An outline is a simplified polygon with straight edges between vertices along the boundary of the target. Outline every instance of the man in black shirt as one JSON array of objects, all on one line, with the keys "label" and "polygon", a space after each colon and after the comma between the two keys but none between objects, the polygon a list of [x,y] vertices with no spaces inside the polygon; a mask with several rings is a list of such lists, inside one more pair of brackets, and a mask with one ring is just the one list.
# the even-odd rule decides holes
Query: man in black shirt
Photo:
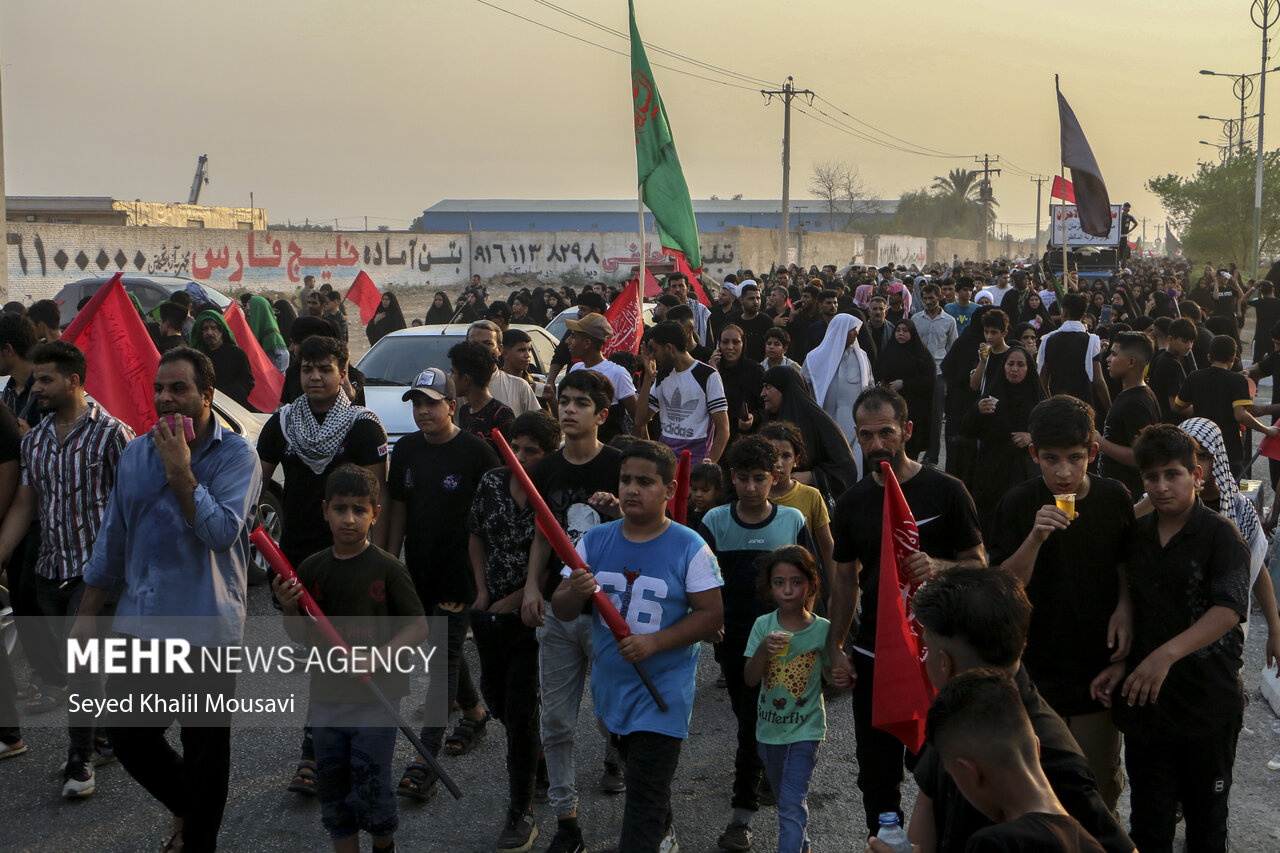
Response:
[{"label": "man in black shirt", "polygon": [[[993,517],[988,545],[992,563],[1021,581],[1034,608],[1022,661],[1041,694],[1066,723],[1088,759],[1101,796],[1109,809],[1114,809],[1122,789],[1123,777],[1120,765],[1120,736],[1108,712],[1090,696],[1089,685],[1098,672],[1127,651],[1130,610],[1122,573],[1127,536],[1134,519],[1133,502],[1127,489],[1116,481],[1087,474],[1087,467],[1097,453],[1093,412],[1085,403],[1068,395],[1058,395],[1035,406],[1029,421],[1033,454],[1042,475],[1012,488],[1001,500]],[[1074,495],[1071,516],[1055,502],[1056,495]]]},{"label": "man in black shirt", "polygon": [[753,281],[742,285],[739,298],[742,313],[732,321],[742,329],[744,341],[744,354],[746,358],[759,363],[764,361],[764,335],[773,325],[772,318],[760,311],[761,301],[759,288]]},{"label": "man in black shirt", "polygon": [[885,298],[880,296],[874,296],[869,300],[868,313],[868,318],[865,326],[867,334],[871,342],[871,349],[867,350],[867,354],[873,366],[882,351],[893,337],[894,324],[887,321],[887,302]]},{"label": "man in black shirt", "polygon": [[[380,492],[386,483],[387,435],[374,412],[351,404],[341,388],[347,370],[348,347],[333,337],[312,336],[299,349],[300,374],[305,394],[272,415],[260,434],[257,448],[263,471],[263,483],[269,482],[278,464],[283,466],[282,525],[280,548],[292,566],[300,566],[304,560],[332,545],[332,533],[324,518],[323,501],[328,474],[347,462],[366,468],[378,480]],[[289,789],[299,793],[316,794],[314,751],[309,725],[304,731],[301,761]],[[372,529],[372,544],[386,547],[386,526],[381,517]]]},{"label": "man in black shirt", "polygon": [[1232,372],[1231,367],[1235,361],[1237,353],[1236,341],[1228,335],[1216,335],[1209,348],[1210,367],[1190,373],[1174,401],[1173,410],[1184,417],[1202,417],[1214,421],[1220,429],[1234,476],[1239,477],[1243,471],[1245,459],[1241,437],[1241,425],[1272,437],[1280,434],[1280,429],[1263,425],[1252,413],[1253,399],[1245,375]]},{"label": "man in black shirt", "polygon": [[460,428],[485,440],[498,452],[493,436],[495,431],[507,436],[516,416],[511,408],[490,393],[489,384],[498,363],[492,351],[482,344],[468,341],[454,345],[447,353],[451,363],[451,380],[454,384],[456,392],[465,398],[458,408],[457,423]]},{"label": "man in black shirt", "polygon": [[818,320],[819,309],[818,302],[823,292],[814,285],[807,285],[803,288],[799,306],[793,305],[786,327],[791,337],[791,342],[787,356],[801,364],[811,348],[808,332],[811,325]]},{"label": "man in black shirt", "polygon": [[837,295],[834,290],[823,290],[818,297],[819,310],[817,319],[810,324],[807,331],[808,351],[815,349],[822,343],[831,320],[839,313]]},{"label": "man in black shirt", "polygon": [[1073,292],[1065,294],[1061,301],[1063,321],[1059,328],[1042,339],[1038,357],[1038,366],[1043,384],[1050,394],[1067,393],[1080,399],[1103,413],[1110,404],[1109,393],[1101,371],[1095,360],[1101,348],[1098,336],[1089,332],[1081,321],[1089,301],[1084,294]]},{"label": "man in black shirt", "polygon": [[[1280,321],[1270,327],[1270,341],[1271,351],[1253,364],[1245,371],[1246,375],[1256,382],[1265,377],[1274,376],[1280,372]],[[1254,415],[1260,417],[1272,416],[1275,426],[1275,416],[1280,414],[1280,382],[1273,381],[1271,405],[1260,406],[1255,404],[1252,408]],[[1273,490],[1280,481],[1280,462],[1268,459],[1270,480]],[[1280,502],[1276,502],[1272,512],[1273,520],[1276,512],[1280,510]]]},{"label": "man in black shirt", "polygon": [[[559,825],[550,849],[578,853],[585,849],[578,821],[574,745],[579,709],[588,666],[593,656],[591,605],[572,621],[565,621],[548,612],[547,603],[561,582],[562,562],[557,558],[542,531],[538,531],[531,548],[521,611],[526,626],[537,627],[542,705],[540,728],[550,784],[550,805]],[[530,475],[534,485],[575,545],[591,527],[620,516],[617,493],[621,464],[621,451],[598,442],[598,429],[605,422],[614,391],[608,378],[592,369],[571,371],[559,386],[558,415],[565,443],[561,450],[544,458]],[[606,747],[602,786],[607,793],[622,793],[626,787],[616,749]]]},{"label": "man in black shirt", "polygon": [[250,405],[248,398],[256,382],[248,357],[240,347],[222,315],[213,310],[206,310],[198,316],[193,342],[194,347],[208,356],[213,364],[215,373],[215,387],[245,408],[255,411]]},{"label": "man in black shirt", "polygon": [[1262,334],[1263,330],[1271,330],[1280,320],[1280,299],[1274,295],[1274,285],[1271,281],[1263,280],[1256,284],[1257,296],[1248,300],[1247,305],[1255,310],[1256,319],[1253,358],[1256,361],[1260,360],[1270,351]]},{"label": "man in black shirt", "polygon": [[[1041,696],[1019,660],[1032,618],[1032,606],[1018,581],[1012,575],[978,566],[957,566],[920,589],[912,601],[912,611],[922,627],[930,652],[925,664],[931,680],[940,689],[957,676],[980,668],[995,668],[1012,677],[1039,743],[1040,764],[1048,783],[1062,805],[1108,853],[1132,853],[1134,846],[1097,792],[1089,765],[1067,726]],[[913,772],[920,789],[909,828],[912,841],[940,853],[962,853],[974,833],[993,824],[966,800],[933,745],[925,747]]]},{"label": "man in black shirt", "polygon": [[[739,285],[735,282],[730,282],[727,277],[725,282],[716,296],[716,301],[710,308],[708,323],[714,339],[718,339],[724,326],[731,322],[740,312],[737,295]],[[743,285],[749,283],[755,285],[755,281],[743,281]]]},{"label": "man in black shirt", "polygon": [[171,301],[165,301],[158,306],[159,322],[159,340],[157,344],[158,351],[162,355],[172,349],[188,345],[182,334],[182,329],[187,317],[186,308]]},{"label": "man in black shirt", "polygon": [[1125,734],[1126,763],[1131,785],[1131,834],[1140,851],[1171,851],[1179,802],[1185,819],[1187,850],[1227,850],[1228,807],[1237,737],[1242,724],[1244,697],[1240,673],[1244,646],[1241,624],[1247,617],[1250,551],[1232,522],[1201,504],[1196,492],[1204,473],[1196,462],[1194,440],[1172,424],[1149,427],[1135,444],[1135,456],[1155,512],[1137,519],[1129,537],[1126,567],[1133,608],[1133,642],[1128,658],[1104,670],[1092,684],[1093,696],[1112,708],[1118,725]]},{"label": "man in black shirt", "polygon": [[1147,336],[1139,332],[1123,332],[1115,336],[1108,359],[1108,369],[1112,377],[1120,381],[1123,389],[1116,396],[1107,414],[1102,430],[1093,437],[1104,453],[1099,465],[1099,474],[1123,482],[1135,503],[1143,493],[1141,479],[1133,462],[1131,445],[1138,434],[1146,426],[1161,421],[1158,402],[1143,378],[1152,353],[1152,344]]},{"label": "man in black shirt", "polygon": [[[845,689],[853,688],[858,778],[870,834],[878,830],[880,813],[897,812],[902,817],[900,790],[906,748],[893,736],[871,725],[882,522],[885,490],[879,463],[889,461],[919,528],[920,548],[899,569],[919,584],[959,562],[986,562],[975,504],[959,480],[908,458],[904,448],[913,431],[904,398],[885,387],[870,387],[861,394],[853,407],[858,440],[869,475],[838,499],[832,522],[835,567],[829,605],[831,625],[828,642],[834,682]],[[854,639],[852,656],[843,649],[860,597],[864,606]]]},{"label": "man in black shirt", "polygon": [[[489,717],[481,704],[461,650],[470,621],[466,610],[477,597],[476,579],[469,558],[469,534],[466,522],[472,501],[483,474],[500,464],[497,455],[485,440],[458,428],[453,422],[457,398],[452,379],[437,367],[422,371],[402,399],[411,403],[418,431],[399,438],[392,453],[388,482],[391,501],[387,511],[387,550],[398,554],[403,543],[406,564],[419,598],[431,618],[447,620],[448,704],[445,709],[426,709],[427,722],[421,733],[422,742],[436,755],[444,744],[445,728],[432,724],[435,713],[449,713],[455,699],[462,710],[462,719],[446,744],[451,755],[468,753],[484,735]],[[428,765],[413,762],[406,769],[396,793],[422,802],[434,794],[438,779]]]}]

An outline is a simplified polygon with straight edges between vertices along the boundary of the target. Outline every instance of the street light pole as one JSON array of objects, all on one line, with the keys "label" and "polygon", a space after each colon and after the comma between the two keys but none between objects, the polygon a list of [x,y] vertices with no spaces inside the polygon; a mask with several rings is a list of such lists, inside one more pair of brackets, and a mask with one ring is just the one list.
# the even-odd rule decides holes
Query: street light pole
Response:
[{"label": "street light pole", "polygon": [[[1264,155],[1265,88],[1266,82],[1269,44],[1269,28],[1275,23],[1275,15],[1280,6],[1280,0],[1254,0],[1251,10],[1251,20],[1262,30],[1262,54],[1260,75],[1259,116],[1258,136],[1256,152],[1255,195],[1253,248],[1254,258],[1253,269],[1255,278],[1260,275],[1261,235],[1261,213]],[[1261,14],[1261,22],[1257,19]]]}]

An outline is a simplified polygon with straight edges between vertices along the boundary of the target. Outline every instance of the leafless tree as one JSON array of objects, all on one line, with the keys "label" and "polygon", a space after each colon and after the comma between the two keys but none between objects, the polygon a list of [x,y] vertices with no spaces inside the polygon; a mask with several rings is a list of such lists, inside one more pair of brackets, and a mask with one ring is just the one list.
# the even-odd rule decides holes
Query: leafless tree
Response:
[{"label": "leafless tree", "polygon": [[[828,209],[831,230],[848,230],[858,215],[870,212],[873,205],[868,203],[866,191],[861,181],[856,167],[844,161],[831,160],[817,163],[813,166],[809,187],[810,194],[826,202]],[[837,215],[844,218],[842,223]]]}]

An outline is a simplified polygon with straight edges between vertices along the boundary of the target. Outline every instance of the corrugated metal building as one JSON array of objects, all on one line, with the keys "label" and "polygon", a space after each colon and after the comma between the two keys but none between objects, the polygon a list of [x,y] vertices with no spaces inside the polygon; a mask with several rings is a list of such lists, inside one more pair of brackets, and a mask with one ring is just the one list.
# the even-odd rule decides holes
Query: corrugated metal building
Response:
[{"label": "corrugated metal building", "polygon": [[[637,200],[605,200],[445,199],[423,211],[422,230],[447,232],[467,230],[624,232],[637,227]],[[718,232],[733,226],[772,229],[781,228],[781,200],[727,199],[693,200],[699,232]],[[792,199],[791,230],[828,231],[858,230],[845,228],[851,218],[849,211],[837,209],[833,217],[824,201],[813,199]],[[896,213],[897,199],[857,201],[853,222],[876,226],[886,226]],[[646,230],[653,230],[652,214],[645,210]]]}]

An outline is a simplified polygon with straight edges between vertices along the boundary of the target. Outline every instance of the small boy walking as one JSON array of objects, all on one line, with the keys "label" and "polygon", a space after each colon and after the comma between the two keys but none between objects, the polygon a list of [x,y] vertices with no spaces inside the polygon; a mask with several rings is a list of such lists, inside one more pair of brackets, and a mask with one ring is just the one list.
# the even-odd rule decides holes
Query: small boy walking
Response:
[{"label": "small boy walking", "polygon": [[361,829],[372,835],[374,853],[392,853],[398,820],[391,766],[398,729],[382,708],[354,675],[372,672],[374,682],[393,703],[410,692],[408,673],[376,667],[374,657],[385,659],[400,649],[415,646],[426,638],[429,626],[406,567],[390,554],[368,542],[368,535],[380,512],[378,482],[368,470],[354,465],[343,465],[328,476],[323,507],[333,538],[333,546],[312,556],[296,569],[298,578],[286,585],[277,575],[271,582],[283,609],[286,631],[296,641],[315,641],[298,604],[304,587],[353,649],[351,674],[312,670],[310,696],[323,826],[329,832],[336,853],[359,853]]}]

